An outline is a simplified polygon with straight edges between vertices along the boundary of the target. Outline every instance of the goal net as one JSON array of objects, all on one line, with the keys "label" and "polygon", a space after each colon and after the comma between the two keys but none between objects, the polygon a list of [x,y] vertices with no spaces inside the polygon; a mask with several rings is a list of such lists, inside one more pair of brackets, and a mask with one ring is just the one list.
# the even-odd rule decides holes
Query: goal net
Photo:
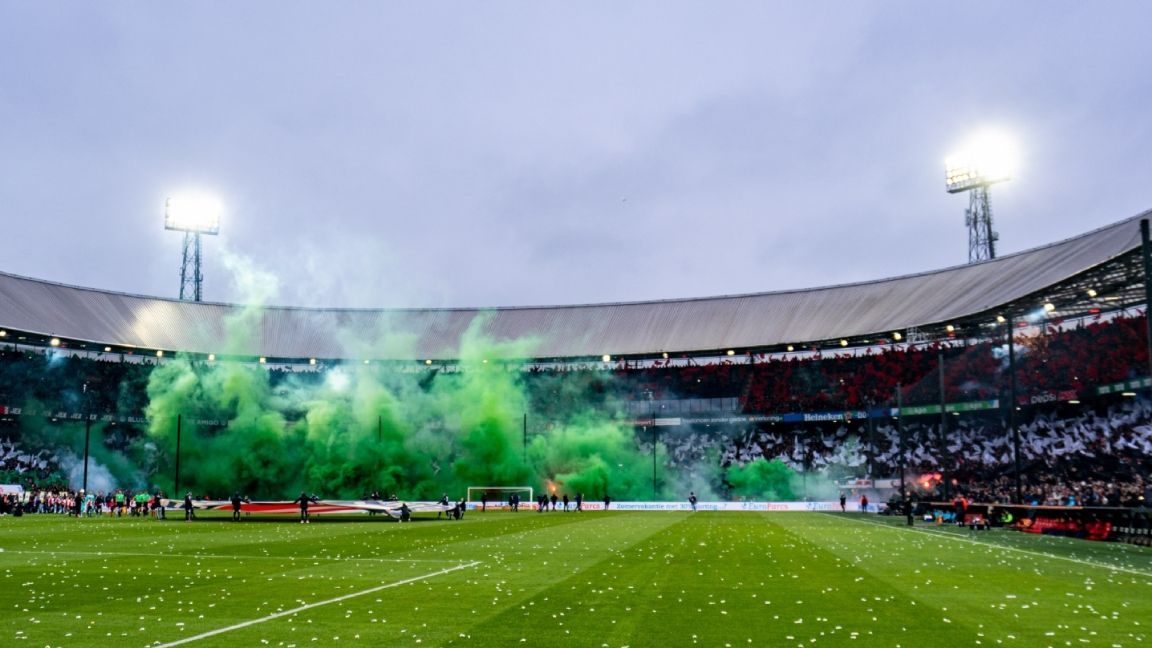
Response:
[{"label": "goal net", "polygon": [[488,506],[508,506],[509,497],[514,493],[519,495],[520,503],[526,507],[534,503],[534,488],[526,486],[515,487],[505,486],[475,486],[467,488],[467,502],[480,502],[485,498]]}]

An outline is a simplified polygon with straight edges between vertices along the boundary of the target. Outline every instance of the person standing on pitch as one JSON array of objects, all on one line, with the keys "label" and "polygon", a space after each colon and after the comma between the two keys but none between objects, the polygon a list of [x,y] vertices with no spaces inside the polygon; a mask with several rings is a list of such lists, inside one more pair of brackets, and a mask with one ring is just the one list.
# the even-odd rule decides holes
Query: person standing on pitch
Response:
[{"label": "person standing on pitch", "polygon": [[165,506],[161,491],[157,490],[154,496],[155,507],[158,512],[158,519],[166,519]]},{"label": "person standing on pitch", "polygon": [[583,495],[578,492],[575,497],[575,510],[578,512],[582,511]]},{"label": "person standing on pitch", "polygon": [[846,495],[844,491],[841,491],[839,495],[839,501],[842,512],[846,512]]},{"label": "person standing on pitch", "polygon": [[692,512],[697,512],[697,497],[694,492],[690,492],[688,499]]},{"label": "person standing on pitch", "polygon": [[240,516],[242,500],[238,491],[235,491],[231,499],[232,511],[232,520],[237,522],[241,520]]},{"label": "person standing on pitch", "polygon": [[300,523],[309,523],[309,505],[311,500],[307,494],[302,491],[299,497],[292,502],[299,504],[300,510]]},{"label": "person standing on pitch", "polygon": [[569,511],[569,505],[570,501],[566,492],[562,497],[563,509],[564,513]]},{"label": "person standing on pitch", "polygon": [[185,522],[195,518],[193,510],[194,510],[191,493],[187,492],[184,499],[183,508],[185,512]]}]

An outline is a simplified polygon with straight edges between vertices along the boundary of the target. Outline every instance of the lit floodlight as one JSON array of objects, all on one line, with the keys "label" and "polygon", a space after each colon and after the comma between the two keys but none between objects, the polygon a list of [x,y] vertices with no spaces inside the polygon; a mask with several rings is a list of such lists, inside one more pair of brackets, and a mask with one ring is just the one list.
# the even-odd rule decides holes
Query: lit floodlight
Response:
[{"label": "lit floodlight", "polygon": [[165,229],[184,232],[179,299],[201,302],[203,277],[201,270],[201,235],[215,235],[219,234],[222,206],[218,200],[205,196],[187,196],[189,197],[168,198],[165,205]]},{"label": "lit floodlight", "polygon": [[219,234],[222,204],[214,198],[200,196],[195,197],[167,198],[165,212],[165,229],[211,235]]},{"label": "lit floodlight", "polygon": [[608,354],[606,354],[602,356],[602,361],[606,363],[611,361],[611,356]]},{"label": "lit floodlight", "polygon": [[1004,134],[996,131],[985,131],[974,138],[958,153],[948,157],[945,162],[946,180],[946,188],[949,193],[956,193],[1009,180],[1014,172],[1017,164],[1017,151],[1014,142]]},{"label": "lit floodlight", "polygon": [[893,337],[895,341],[901,341],[902,339],[902,334],[898,331],[897,331],[893,333]]},{"label": "lit floodlight", "polygon": [[991,204],[989,198],[990,185],[1010,179],[1016,165],[1016,149],[1011,139],[996,131],[986,131],[971,140],[961,153],[951,156],[945,161],[946,189],[949,193],[967,192],[969,196],[969,205],[965,215],[965,222],[969,232],[969,263],[996,259],[995,244],[999,237],[993,229]]}]

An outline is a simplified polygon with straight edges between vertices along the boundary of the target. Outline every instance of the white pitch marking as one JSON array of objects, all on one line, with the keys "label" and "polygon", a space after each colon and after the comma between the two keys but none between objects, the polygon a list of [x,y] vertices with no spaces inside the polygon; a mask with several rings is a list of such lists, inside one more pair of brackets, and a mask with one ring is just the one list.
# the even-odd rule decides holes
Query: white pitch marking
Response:
[{"label": "white pitch marking", "polygon": [[920,533],[934,537],[945,538],[985,547],[989,547],[1026,554],[1032,556],[1057,560],[1063,560],[1091,567],[1097,567],[1140,576],[1152,579],[1152,573],[1144,571],[1109,565],[1105,563],[1090,561],[1074,558],[1054,555],[969,539],[944,532],[912,527],[894,527],[879,523],[855,519],[851,519],[852,522],[893,530],[907,530]]},{"label": "white pitch marking", "polygon": [[251,620],[199,634],[156,646],[153,648],[169,648],[255,625],[268,621],[318,607],[358,597],[459,570],[480,565],[480,561],[473,562],[444,569],[424,575],[418,576],[321,601],[300,606]]}]

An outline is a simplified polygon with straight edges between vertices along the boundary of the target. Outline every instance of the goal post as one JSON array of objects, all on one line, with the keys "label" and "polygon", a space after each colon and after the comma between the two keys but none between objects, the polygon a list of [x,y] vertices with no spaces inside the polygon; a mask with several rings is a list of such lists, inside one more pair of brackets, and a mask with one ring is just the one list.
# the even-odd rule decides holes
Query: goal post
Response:
[{"label": "goal post", "polygon": [[486,494],[488,503],[493,506],[498,506],[502,504],[507,504],[510,495],[515,493],[520,495],[520,500],[526,507],[534,502],[534,488],[527,486],[473,486],[467,488],[466,502],[479,502]]}]

